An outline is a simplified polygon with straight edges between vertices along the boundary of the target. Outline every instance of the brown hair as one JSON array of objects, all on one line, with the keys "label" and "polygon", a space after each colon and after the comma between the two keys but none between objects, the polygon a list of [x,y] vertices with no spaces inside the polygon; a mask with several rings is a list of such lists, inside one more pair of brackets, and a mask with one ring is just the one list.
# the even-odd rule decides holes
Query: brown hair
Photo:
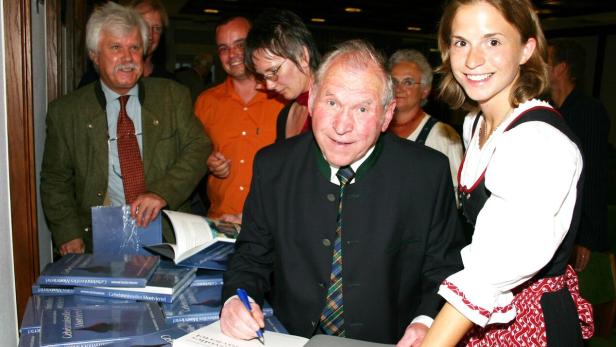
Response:
[{"label": "brown hair", "polygon": [[522,43],[526,42],[531,38],[536,39],[536,46],[532,55],[525,64],[521,65],[519,76],[515,82],[509,99],[512,107],[517,107],[520,103],[545,93],[548,87],[548,74],[546,60],[547,56],[546,41],[538,18],[532,5],[529,0],[452,0],[447,4],[439,25],[438,38],[438,43],[441,54],[442,64],[436,71],[443,75],[439,90],[439,97],[454,109],[462,108],[469,110],[478,110],[477,102],[469,98],[455,79],[452,73],[449,54],[451,42],[451,26],[458,9],[462,6],[483,2],[490,4],[500,12],[503,16],[520,34]]},{"label": "brown hair", "polygon": [[162,24],[166,29],[169,25],[169,19],[168,14],[161,0],[132,0],[123,2],[128,4],[126,6],[137,9],[136,8],[143,5],[144,6],[149,7],[149,10],[160,13]]}]

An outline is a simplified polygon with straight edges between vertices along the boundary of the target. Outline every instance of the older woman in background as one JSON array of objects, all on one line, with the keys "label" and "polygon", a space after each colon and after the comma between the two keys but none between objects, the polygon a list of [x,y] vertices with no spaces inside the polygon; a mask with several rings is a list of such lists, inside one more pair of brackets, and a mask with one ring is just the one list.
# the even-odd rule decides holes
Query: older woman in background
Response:
[{"label": "older woman in background", "polygon": [[403,138],[420,143],[437,150],[448,157],[454,190],[457,192],[457,175],[463,153],[462,142],[456,130],[426,113],[422,108],[426,103],[431,90],[433,77],[432,68],[423,54],[416,50],[405,49],[396,51],[389,59],[387,66],[395,86],[396,109],[388,130]]}]

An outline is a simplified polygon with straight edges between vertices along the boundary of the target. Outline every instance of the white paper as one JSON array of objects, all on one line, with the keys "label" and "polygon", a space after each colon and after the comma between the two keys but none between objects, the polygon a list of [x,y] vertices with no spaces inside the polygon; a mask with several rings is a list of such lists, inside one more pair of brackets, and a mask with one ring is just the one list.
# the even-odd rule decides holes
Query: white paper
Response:
[{"label": "white paper", "polygon": [[[204,346],[211,347],[263,347],[263,345],[256,339],[246,341],[233,338],[223,334],[220,329],[220,322],[217,321],[209,325],[196,330],[184,336],[173,341],[173,347],[200,347]],[[264,336],[265,346],[270,347],[303,347],[308,341],[308,339],[297,336],[265,331]]]}]

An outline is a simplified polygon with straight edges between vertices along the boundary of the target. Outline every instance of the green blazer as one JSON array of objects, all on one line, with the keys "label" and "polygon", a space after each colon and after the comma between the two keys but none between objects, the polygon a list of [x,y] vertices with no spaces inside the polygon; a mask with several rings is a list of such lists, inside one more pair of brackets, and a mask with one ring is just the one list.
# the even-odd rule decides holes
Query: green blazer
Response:
[{"label": "green blazer", "polygon": [[[106,103],[99,81],[85,86],[52,102],[49,106],[46,120],[47,132],[42,165],[40,187],[43,209],[56,247],[75,238],[83,238],[88,253],[92,251],[91,222],[91,207],[103,205],[107,190],[108,180],[108,129],[105,109]],[[144,78],[139,83],[139,98],[141,106],[143,159],[147,189],[166,200],[168,210],[191,211],[188,198],[207,169],[206,160],[211,151],[211,143],[205,134],[201,124],[194,115],[188,89],[173,81],[155,78]],[[168,224],[163,227],[164,240],[175,240]]]}]

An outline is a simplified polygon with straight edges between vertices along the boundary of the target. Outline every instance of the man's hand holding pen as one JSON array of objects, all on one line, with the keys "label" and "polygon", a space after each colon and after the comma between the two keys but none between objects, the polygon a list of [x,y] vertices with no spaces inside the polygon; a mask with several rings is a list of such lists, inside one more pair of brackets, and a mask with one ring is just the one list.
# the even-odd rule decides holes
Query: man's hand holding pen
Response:
[{"label": "man's hand holding pen", "polygon": [[249,311],[239,297],[238,295],[229,299],[224,305],[221,313],[220,320],[221,329],[223,333],[229,336],[244,340],[248,340],[259,337],[257,332],[260,332],[265,326],[263,313],[259,305],[253,302],[250,304],[251,310]]}]

